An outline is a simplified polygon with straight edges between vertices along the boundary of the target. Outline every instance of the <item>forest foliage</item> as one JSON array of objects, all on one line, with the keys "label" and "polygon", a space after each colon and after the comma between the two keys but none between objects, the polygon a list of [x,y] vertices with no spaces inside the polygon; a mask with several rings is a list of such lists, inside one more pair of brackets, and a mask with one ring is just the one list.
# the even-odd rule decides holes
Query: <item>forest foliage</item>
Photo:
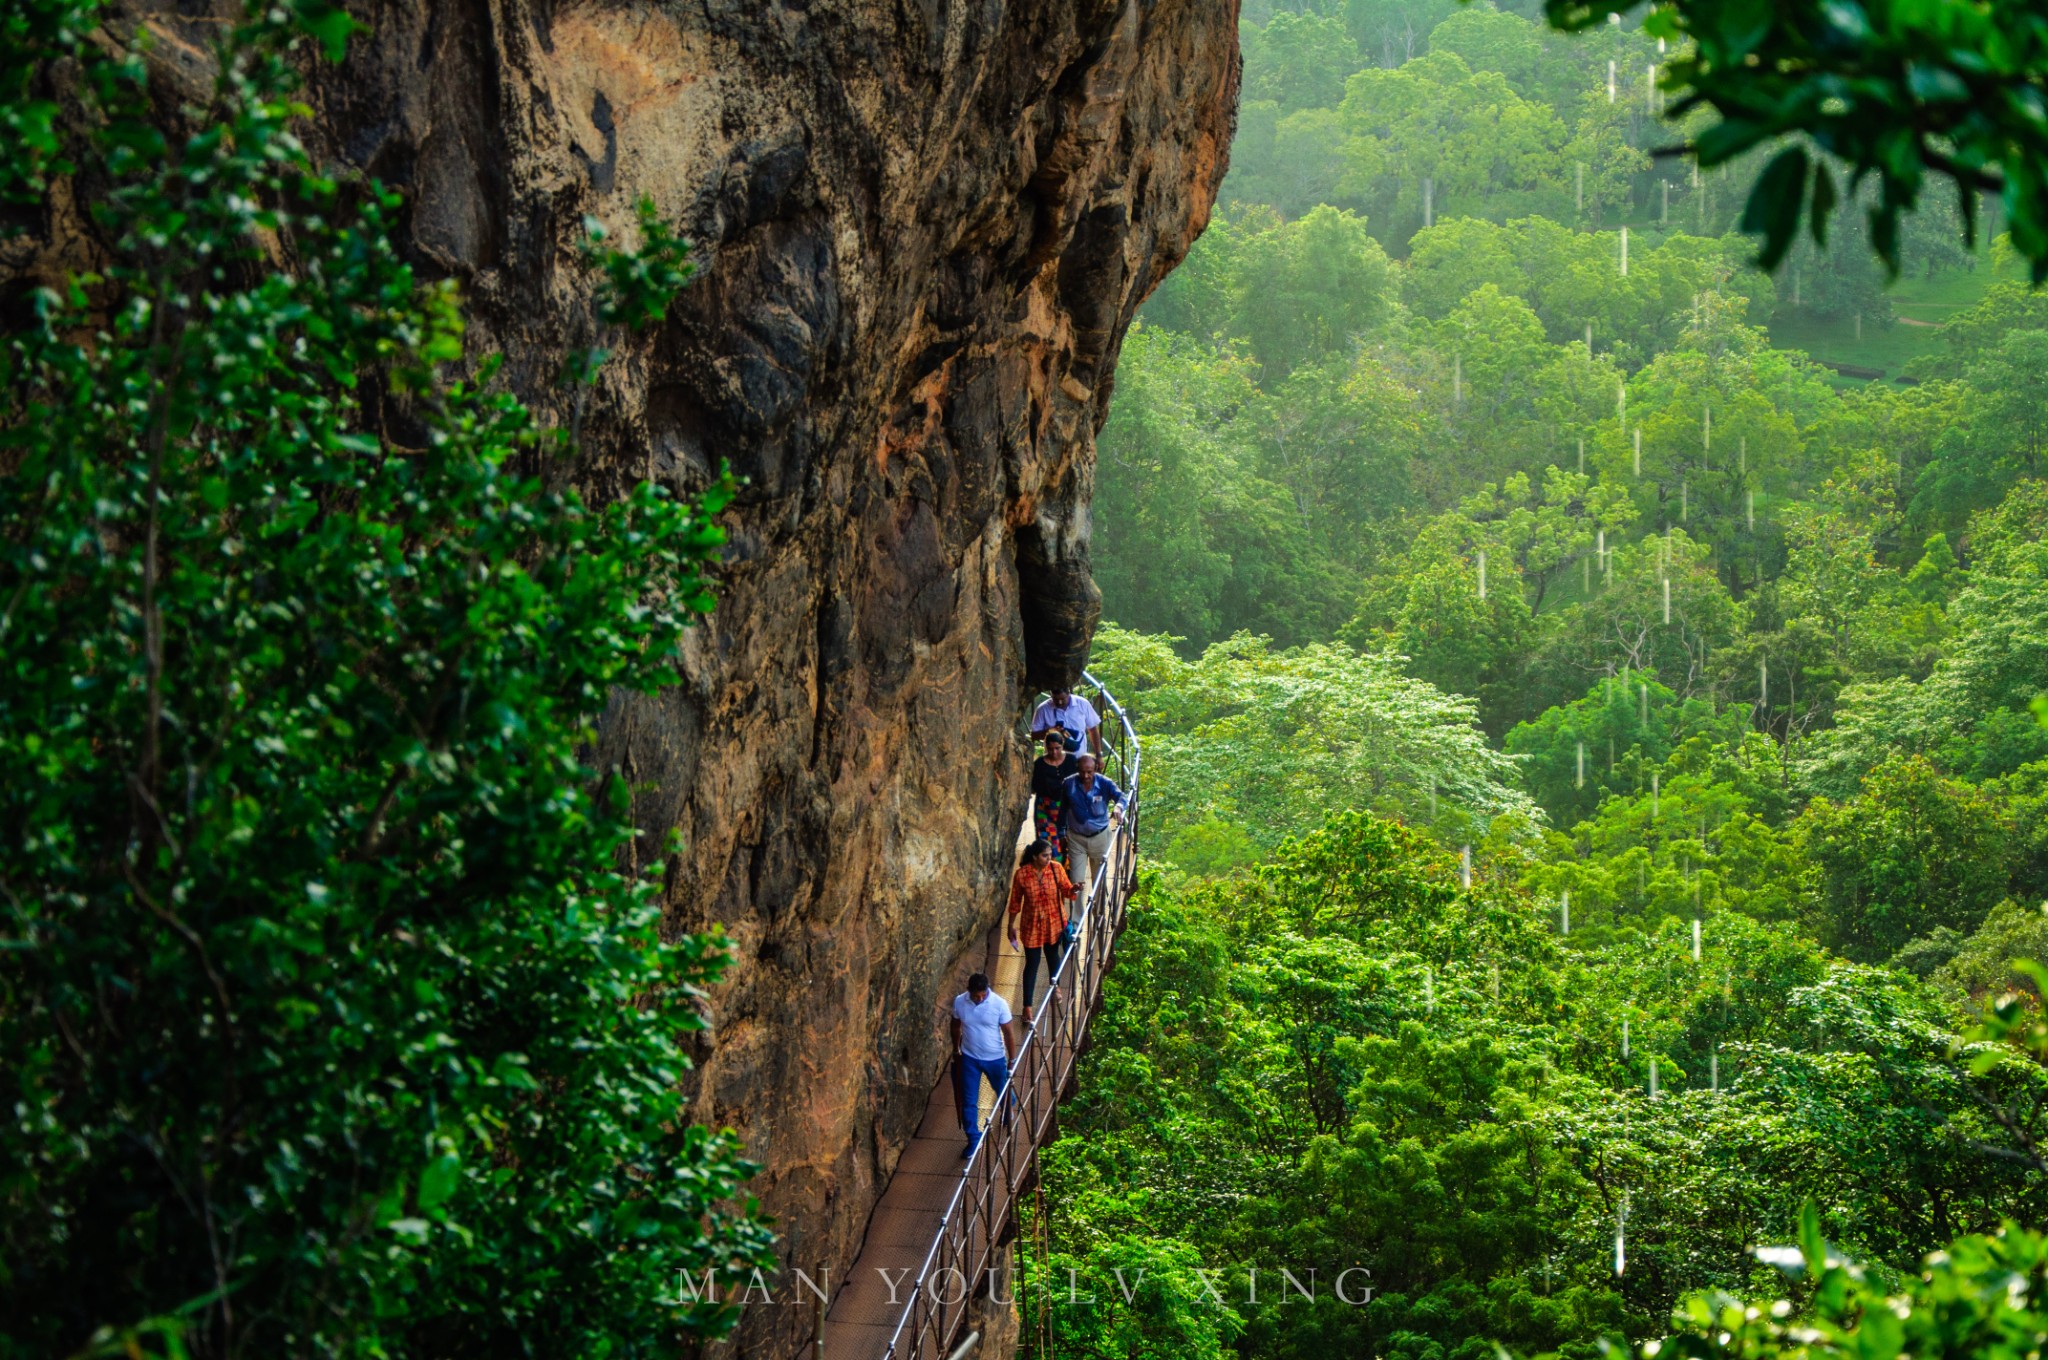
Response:
[{"label": "forest foliage", "polygon": [[[586,503],[560,474],[574,443],[501,389],[487,356],[468,356],[454,286],[415,279],[385,235],[399,202],[375,183],[323,176],[297,141],[294,90],[310,38],[337,56],[351,21],[325,4],[255,11],[220,40],[211,103],[165,118],[139,52],[108,41],[92,5],[53,3],[9,19],[3,120],[45,155],[9,159],[0,192],[39,212],[82,200],[99,267],[25,296],[0,361],[0,1042],[8,1115],[0,1135],[0,1356],[668,1355],[689,1334],[721,1334],[735,1310],[681,1297],[682,1272],[726,1278],[767,1262],[771,1234],[743,1189],[752,1169],[733,1134],[691,1123],[681,1083],[724,952],[716,935],[665,941],[618,777],[589,767],[592,725],[614,694],[670,686],[683,633],[712,603],[706,576],[729,483],[688,501],[646,484],[602,506]],[[620,336],[660,314],[689,278],[688,246],[645,209],[621,247],[591,232],[592,343],[564,378],[569,409]]]},{"label": "forest foliage", "polygon": [[[1939,131],[1830,204],[1806,161],[1792,223],[1831,231],[1781,232],[1785,142],[1716,120],[1746,96],[1711,74],[1738,6],[1676,5],[1643,23],[1605,23],[1608,6],[1550,7],[1588,32],[1560,36],[1529,6],[1275,0],[1246,7],[1245,106],[1218,218],[1130,335],[1101,449],[1094,542],[1109,620],[1092,663],[1146,734],[1146,880],[1025,1252],[1029,1279],[1152,1271],[1152,1292],[1023,1296],[1032,1354],[1459,1357],[1640,1347],[1643,1354],[2027,1354],[2040,1345],[2043,1050],[2028,959],[2048,953],[2048,305],[2015,274],[2036,252],[2006,202],[1934,194]],[[1893,327],[1886,256],[1912,279],[1949,278],[1964,301],[1901,380],[1864,382],[1771,341],[1787,322]],[[1852,136],[1829,105],[1817,144],[1852,169],[1884,126],[1872,103]],[[1363,1307],[1333,1298],[1333,1278],[1366,1267],[1375,1291]],[[1232,1280],[1221,1302],[1179,1286],[1206,1267]],[[1280,1266],[1323,1282],[1313,1304],[1277,1280]],[[1769,29],[1765,48],[1821,37]],[[1697,162],[1652,154],[1693,140]]]}]

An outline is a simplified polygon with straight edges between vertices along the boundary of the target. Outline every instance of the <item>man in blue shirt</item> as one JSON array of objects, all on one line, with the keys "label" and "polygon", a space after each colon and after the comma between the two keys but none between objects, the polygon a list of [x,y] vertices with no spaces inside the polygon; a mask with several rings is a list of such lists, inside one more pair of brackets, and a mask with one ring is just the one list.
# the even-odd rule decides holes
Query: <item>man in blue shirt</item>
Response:
[{"label": "man in blue shirt", "polygon": [[1063,825],[1069,879],[1082,890],[1081,902],[1085,909],[1095,868],[1107,858],[1112,829],[1122,818],[1126,795],[1114,782],[1098,772],[1099,760],[1093,753],[1084,751],[1078,757],[1078,772],[1065,779]]}]

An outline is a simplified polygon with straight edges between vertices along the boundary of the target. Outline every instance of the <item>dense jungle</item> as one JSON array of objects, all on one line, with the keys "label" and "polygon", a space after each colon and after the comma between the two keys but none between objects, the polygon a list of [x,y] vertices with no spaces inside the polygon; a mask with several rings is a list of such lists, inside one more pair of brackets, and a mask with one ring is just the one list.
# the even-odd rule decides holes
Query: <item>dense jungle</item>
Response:
[{"label": "dense jungle", "polygon": [[[1496,1348],[1583,1356],[1663,1336],[1684,1299],[1698,1346],[1763,1354],[1772,1299],[1832,1302],[1840,1322],[1888,1290],[1978,1288],[1999,1269],[2039,1270],[2037,1238],[1966,1239],[1923,1284],[1921,1261],[1959,1238],[2042,1221],[2041,1072],[2011,1046],[2048,944],[2048,309],[1984,202],[1971,248],[1956,201],[1931,198],[1898,225],[1892,278],[1860,213],[1763,268],[1743,214],[1769,157],[1745,155],[1706,171],[1656,151],[1700,130],[1662,104],[1667,43],[1632,24],[1561,36],[1531,7],[1402,0],[1248,4],[1241,123],[1218,220],[1139,317],[1102,438],[1093,538],[1107,619],[1091,663],[1147,733],[1147,882],[1024,1257],[1042,1287],[1024,1303],[1032,1355],[1491,1357]],[[1768,1250],[1806,1240],[1857,1264],[1824,1287]],[[1116,1271],[1156,1283],[1075,1306],[1066,1282]],[[1370,1304],[1334,1298],[1334,1276],[1368,1267]],[[1319,1272],[1313,1303],[1272,1266]],[[1222,1307],[1189,1272],[1223,1266]]]}]

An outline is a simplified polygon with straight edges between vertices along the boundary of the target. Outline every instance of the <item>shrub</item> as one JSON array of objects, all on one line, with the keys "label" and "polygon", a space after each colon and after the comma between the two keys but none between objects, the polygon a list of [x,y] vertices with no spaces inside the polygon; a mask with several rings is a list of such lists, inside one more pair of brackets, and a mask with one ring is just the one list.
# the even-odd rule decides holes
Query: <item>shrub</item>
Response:
[{"label": "shrub", "polygon": [[[729,1204],[751,1172],[733,1136],[689,1124],[678,1087],[703,985],[722,965],[715,936],[662,943],[652,885],[615,870],[631,831],[621,786],[585,767],[591,722],[614,689],[668,685],[682,631],[703,610],[725,482],[690,504],[647,485],[600,509],[541,479],[546,454],[564,447],[509,396],[443,375],[463,347],[454,291],[416,281],[384,238],[390,195],[318,175],[293,136],[292,47],[309,30],[337,56],[349,21],[328,5],[256,10],[222,40],[213,102],[167,135],[138,58],[95,30],[93,5],[45,3],[12,22],[0,64],[0,121],[11,141],[0,192],[48,212],[65,182],[88,204],[100,269],[28,298],[0,368],[0,1029],[8,1119],[0,1136],[0,1357],[165,1350],[223,1356],[655,1355],[730,1324],[730,1311],[679,1298],[680,1271],[737,1273],[765,1259],[769,1235],[752,1204]],[[644,212],[640,251],[595,250],[604,326],[657,316],[686,276],[681,245]]]}]

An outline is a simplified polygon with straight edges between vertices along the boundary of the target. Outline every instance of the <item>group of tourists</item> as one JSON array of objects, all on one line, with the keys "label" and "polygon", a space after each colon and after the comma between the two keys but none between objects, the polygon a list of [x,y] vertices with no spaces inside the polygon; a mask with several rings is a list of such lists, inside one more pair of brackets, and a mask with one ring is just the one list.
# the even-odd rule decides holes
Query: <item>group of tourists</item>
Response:
[{"label": "group of tourists", "polygon": [[[1033,1023],[1032,1005],[1042,963],[1049,986],[1077,932],[1079,911],[1069,914],[1068,905],[1083,906],[1093,873],[1106,862],[1113,829],[1121,821],[1128,796],[1101,771],[1100,716],[1090,702],[1066,689],[1056,689],[1034,712],[1029,731],[1044,747],[1032,770],[1034,837],[1012,877],[1007,906],[1007,938],[1025,957],[1020,1004],[1025,1025]],[[1018,1044],[1012,1011],[984,974],[976,972],[953,1004],[952,1036],[959,1058],[959,1104],[969,1141],[961,1156],[970,1156],[980,1138],[979,1093],[984,1077],[998,1096],[1004,1090]]]}]

